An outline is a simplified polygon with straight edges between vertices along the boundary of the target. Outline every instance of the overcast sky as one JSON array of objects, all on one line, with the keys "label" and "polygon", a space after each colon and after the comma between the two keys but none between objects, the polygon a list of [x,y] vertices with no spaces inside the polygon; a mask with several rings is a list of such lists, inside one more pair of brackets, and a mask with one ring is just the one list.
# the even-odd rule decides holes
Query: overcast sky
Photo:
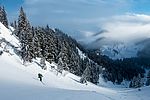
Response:
[{"label": "overcast sky", "polygon": [[[22,6],[23,6],[26,12],[29,19],[32,23],[34,25],[44,25],[48,24],[52,27],[56,27],[73,36],[77,39],[91,42],[92,41],[96,38],[103,36],[120,40],[124,39],[123,42],[124,40],[129,39],[130,33],[132,37],[136,37],[136,38],[130,38],[130,40],[133,40],[138,39],[136,35],[140,36],[140,38],[146,37],[149,33],[148,34],[150,27],[149,21],[150,23],[150,0],[0,0],[2,5],[4,5],[8,13],[9,19],[12,20],[17,19],[18,11],[21,5]],[[92,37],[92,35],[100,31],[102,29],[108,30],[100,36],[98,37]]]}]

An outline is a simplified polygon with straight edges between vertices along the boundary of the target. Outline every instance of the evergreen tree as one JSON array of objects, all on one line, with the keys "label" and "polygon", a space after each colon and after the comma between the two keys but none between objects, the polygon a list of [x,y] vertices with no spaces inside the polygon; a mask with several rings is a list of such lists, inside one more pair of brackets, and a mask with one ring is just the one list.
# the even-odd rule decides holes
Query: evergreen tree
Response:
[{"label": "evergreen tree", "polygon": [[86,66],[87,66],[84,72],[83,71],[83,75],[87,81],[91,81],[92,77],[91,73],[92,75],[91,71],[93,70],[91,69],[90,62],[88,62]]},{"label": "evergreen tree", "polygon": [[150,70],[147,75],[146,87],[147,86],[149,86],[150,84]]},{"label": "evergreen tree", "polygon": [[142,86],[143,84],[141,79],[142,79],[140,74],[139,73],[137,77],[135,76],[134,76],[132,81],[131,82],[129,87],[132,88],[138,88]]},{"label": "evergreen tree", "polygon": [[40,66],[41,64],[42,69],[46,69],[46,65],[45,61],[46,61],[45,57],[42,57],[40,61]]},{"label": "evergreen tree", "polygon": [[42,57],[41,52],[41,48],[39,38],[39,34],[37,28],[32,27],[33,39],[33,46],[34,58],[38,57]]},{"label": "evergreen tree", "polygon": [[3,16],[3,11],[1,5],[0,8],[0,22],[4,21],[2,20]]},{"label": "evergreen tree", "polygon": [[62,73],[63,70],[66,65],[65,64],[62,60],[62,58],[59,58],[58,61],[57,71],[61,73]]},{"label": "evergreen tree", "polygon": [[86,65],[86,69],[84,71],[80,80],[81,83],[83,83],[87,81],[89,81],[95,84],[98,84],[99,76],[100,73],[102,73],[102,67],[97,64],[91,60],[87,58],[85,58],[83,63],[84,65],[85,67]]},{"label": "evergreen tree", "polygon": [[[66,67],[68,66],[69,60],[68,49],[66,44],[65,43],[67,42],[63,42],[61,45],[61,50],[58,56],[58,60],[61,59],[63,63],[66,63],[62,65],[66,65],[62,67],[64,68],[62,69],[68,69]],[[71,71],[71,70],[70,69],[70,71]]]},{"label": "evergreen tree", "polygon": [[8,23],[7,16],[4,6],[2,10],[3,10],[3,20],[2,18],[4,26],[8,28]]},{"label": "evergreen tree", "polygon": [[0,23],[1,21],[3,25],[8,28],[8,23],[7,16],[4,6],[3,9],[0,5]]},{"label": "evergreen tree", "polygon": [[60,52],[60,46],[61,42],[60,44],[58,43],[62,41],[59,41],[59,40],[56,36],[53,30],[50,29],[48,25],[45,30],[47,34],[46,35],[48,36],[46,36],[48,39],[46,43],[48,46],[46,49],[47,53],[47,59],[50,63],[53,62],[58,62],[58,56]]},{"label": "evergreen tree", "polygon": [[27,57],[26,61],[27,61],[31,62],[32,60],[33,57],[34,59],[34,54],[33,47],[34,49],[33,39],[33,35],[30,24],[28,21],[27,26],[27,35],[26,33],[27,46],[28,47],[27,50]]},{"label": "evergreen tree", "polygon": [[84,71],[80,80],[81,83],[85,83],[87,81],[91,81],[92,77],[91,73],[92,75],[91,71],[92,71],[89,60],[87,58],[85,59],[86,65],[86,69]]},{"label": "evergreen tree", "polygon": [[136,76],[134,76],[130,83],[129,87],[132,88],[136,88],[136,83],[137,79]]},{"label": "evergreen tree", "polygon": [[28,21],[26,17],[26,15],[22,7],[21,7],[19,16],[18,21],[18,33],[17,31],[16,36],[19,36],[17,37],[21,38],[21,36],[23,33],[23,31],[27,31]]},{"label": "evergreen tree", "polygon": [[15,21],[11,23],[11,26],[15,29],[17,29],[17,22]]},{"label": "evergreen tree", "polygon": [[24,12],[22,7],[21,6],[20,13],[18,20],[18,23],[17,34],[16,34],[19,38],[21,45],[21,58],[23,59],[23,63],[25,63],[27,60],[27,62],[31,62],[33,57],[34,57],[33,46],[33,35],[30,24],[26,17],[26,14]]},{"label": "evergreen tree", "polygon": [[137,77],[136,87],[141,87],[143,85],[141,75],[139,73]]}]

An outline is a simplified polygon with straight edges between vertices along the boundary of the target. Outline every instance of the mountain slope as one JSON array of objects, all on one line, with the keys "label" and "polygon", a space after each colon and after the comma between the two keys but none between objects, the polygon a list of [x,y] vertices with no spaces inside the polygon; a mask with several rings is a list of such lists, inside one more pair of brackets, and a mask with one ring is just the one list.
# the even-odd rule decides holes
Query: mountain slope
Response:
[{"label": "mountain slope", "polygon": [[[23,98],[23,100],[36,100],[37,98],[40,100],[46,100],[53,99],[62,100],[66,100],[66,98],[69,98],[73,100],[76,100],[78,95],[80,94],[83,99],[86,99],[88,94],[90,93],[91,99],[96,97],[100,97],[107,100],[107,97],[99,95],[94,92],[86,92],[87,91],[93,91],[97,90],[106,93],[110,92],[110,95],[114,91],[103,88],[99,88],[99,87],[92,84],[93,83],[88,83],[88,85],[82,84],[78,82],[80,78],[68,72],[65,72],[61,74],[56,71],[56,70],[51,68],[51,66],[55,66],[55,64],[49,64],[48,62],[46,63],[48,68],[47,70],[43,70],[37,63],[39,64],[38,59],[33,61],[35,62],[29,64],[26,66],[22,65],[22,62],[20,58],[12,51],[10,56],[10,53],[4,51],[0,58],[1,65],[0,70],[0,85],[1,91],[0,89],[1,96],[0,94],[0,99],[5,100],[13,99],[14,100],[18,100],[19,98]],[[42,83],[38,80],[37,75],[38,73],[42,73],[44,77],[43,79],[43,83]],[[10,48],[6,50],[12,50],[11,46]],[[5,48],[1,47],[1,51]],[[59,97],[56,95],[60,95]],[[75,98],[72,97],[74,96]]]},{"label": "mountain slope", "polygon": [[[5,41],[1,41],[0,51],[4,52],[0,56],[0,99],[3,100],[11,100],[9,99],[17,100],[21,99],[22,100],[65,100],[78,100],[80,96],[80,100],[93,100],[91,99],[98,100],[100,99],[105,100],[131,100],[135,99],[137,100],[141,100],[143,99],[148,100],[150,91],[149,87],[146,87],[141,90],[143,91],[139,91],[132,89],[125,89],[125,90],[121,88],[110,88],[99,86],[97,86],[89,82],[86,84],[88,85],[79,83],[80,77],[77,76],[66,71],[65,72],[64,70],[62,74],[56,70],[57,64],[53,63],[49,64],[50,63],[46,62],[47,69],[43,70],[39,65],[39,58],[33,60],[33,62],[25,65],[22,64],[22,61],[19,56],[16,55],[14,51],[14,47],[19,47],[19,41],[12,35],[10,31],[1,24],[0,25],[0,33],[1,31],[0,38],[5,38]],[[43,79],[43,83],[41,83],[37,77],[38,73],[40,73],[44,76]],[[80,50],[80,56],[85,57],[85,56]],[[8,43],[10,44],[12,45],[8,45]],[[101,79],[100,84],[102,81]]]},{"label": "mountain slope", "polygon": [[[82,84],[78,82],[80,78],[66,71],[62,71],[64,72],[59,74],[55,68],[58,65],[54,63],[50,64],[46,61],[47,70],[43,70],[39,65],[39,60],[38,58],[33,60],[33,63],[28,63],[26,66],[22,65],[22,61],[21,60],[14,52],[12,47],[8,45],[7,46],[7,42],[11,43],[11,42],[19,46],[19,43],[16,38],[12,36],[11,32],[1,24],[0,25],[0,30],[1,34],[0,37],[5,39],[7,41],[2,41],[1,44],[0,50],[3,52],[0,58],[1,65],[0,70],[0,84],[1,92],[0,99],[6,100],[10,99],[10,98],[14,100],[20,98],[24,98],[24,100],[29,99],[27,100],[32,100],[37,98],[37,94],[41,99],[45,98],[45,100],[48,100],[53,98],[57,98],[58,100],[62,100],[67,98],[71,99],[73,94],[77,95],[81,94],[85,95],[81,97],[86,98],[88,92],[83,92],[86,91],[93,91],[97,90],[106,93],[110,92],[110,94],[114,92],[114,91],[105,88],[101,88],[91,83],[88,83],[88,85]],[[43,83],[41,83],[37,77],[38,73],[44,74],[43,75]],[[89,92],[90,93],[92,98],[94,98],[96,94],[97,93],[92,93],[92,94]],[[57,97],[56,94],[62,94],[61,97]],[[107,99],[107,97],[103,96],[104,99]],[[43,90],[43,93],[39,92]],[[26,98],[26,95],[30,95],[29,97],[27,96]],[[5,48],[6,49],[8,50],[6,52]],[[82,90],[79,92],[77,91]],[[70,95],[67,94],[69,93]]]},{"label": "mountain slope", "polygon": [[[91,37],[94,40],[88,44],[84,45],[90,49],[100,49],[102,53],[103,54],[108,56],[113,59],[117,59],[128,58],[135,57],[139,56],[136,54],[143,49],[147,44],[148,42],[149,44],[149,33],[147,33],[147,37],[140,38],[141,35],[140,36],[136,35],[138,36],[131,36],[137,33],[132,34],[134,33],[129,34],[125,33],[127,34],[123,33],[127,36],[125,40],[124,39],[123,36],[120,35],[116,35],[112,33],[113,34],[109,34],[109,36],[108,36],[105,34],[110,32],[106,31],[103,31],[105,32],[102,34],[100,33],[95,35]],[[116,36],[119,38],[114,39],[114,38],[111,37]],[[139,37],[139,38],[139,39],[136,39],[136,37]],[[121,30],[120,33],[121,35]],[[122,38],[123,40],[121,40]],[[120,36],[120,39],[119,37]]]},{"label": "mountain slope", "polygon": [[[37,64],[33,63],[27,66],[22,65],[19,58],[18,59],[16,55],[11,56],[7,53],[3,53],[3,54],[0,58],[1,63],[0,72],[0,89],[1,87],[0,94],[0,99],[5,100],[11,100],[9,99],[17,100],[21,98],[23,99],[21,100],[53,100],[51,99],[60,100],[67,100],[65,99],[74,100],[80,99],[85,100],[90,100],[94,99],[95,100],[99,100],[100,98],[103,100],[132,100],[134,99],[141,100],[143,99],[148,100],[149,96],[149,91],[150,91],[149,87],[147,88],[143,88],[142,91],[138,91],[133,89],[127,90],[129,89],[123,90],[125,89],[116,88],[98,87],[91,83],[88,83],[88,85],[82,84],[79,83],[79,77],[76,76],[72,74],[68,73],[65,76],[60,74],[60,72],[57,76],[55,70],[51,70],[51,68],[48,69],[50,70],[44,70],[40,68]],[[43,84],[38,80],[37,75],[40,71],[44,76],[43,80]]]}]

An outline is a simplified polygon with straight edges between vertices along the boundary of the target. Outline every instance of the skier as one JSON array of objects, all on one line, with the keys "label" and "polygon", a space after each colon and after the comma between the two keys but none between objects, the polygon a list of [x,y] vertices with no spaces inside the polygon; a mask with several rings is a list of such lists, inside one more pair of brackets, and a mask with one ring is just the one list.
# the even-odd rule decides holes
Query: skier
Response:
[{"label": "skier", "polygon": [[38,77],[42,83],[42,77],[44,76],[40,73],[39,72]]},{"label": "skier", "polygon": [[3,51],[0,51],[0,55],[4,54],[3,53]]}]

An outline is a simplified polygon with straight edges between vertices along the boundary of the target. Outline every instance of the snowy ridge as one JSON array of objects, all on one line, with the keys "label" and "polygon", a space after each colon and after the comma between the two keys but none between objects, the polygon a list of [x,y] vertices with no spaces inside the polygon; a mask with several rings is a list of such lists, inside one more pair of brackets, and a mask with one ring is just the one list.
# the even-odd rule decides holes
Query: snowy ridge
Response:
[{"label": "snowy ridge", "polygon": [[103,55],[106,55],[113,59],[121,59],[126,58],[137,57],[137,52],[141,50],[143,47],[143,45],[138,45],[132,44],[128,45],[130,44],[120,43],[116,43],[118,44],[108,45],[104,45],[99,49],[101,50]]},{"label": "snowy ridge", "polygon": [[[19,43],[19,41],[14,37],[9,29],[5,28],[0,22],[0,39],[5,38],[3,39],[7,40],[1,42],[0,50],[4,52],[0,56],[0,100],[11,100],[9,99],[16,100],[68,100],[79,100],[79,96],[81,100],[100,100],[98,99],[105,100],[135,100],[133,99],[140,100],[148,100],[149,98],[149,94],[150,90],[149,87],[143,87],[141,92],[136,89],[129,89],[117,88],[109,87],[97,86],[89,82],[86,84],[88,85],[79,83],[80,77],[77,76],[66,71],[64,71],[60,73],[56,70],[57,64],[53,63],[49,64],[51,63],[46,62],[47,69],[45,70],[44,70],[39,66],[39,62],[40,58],[34,59],[32,63],[28,63],[26,66],[22,64],[22,60],[16,55],[11,45],[9,45],[5,48],[7,44],[6,42],[7,41],[8,42],[17,47],[18,47]],[[43,83],[39,81],[37,75],[40,72],[43,76]],[[83,57],[85,57],[85,55],[80,52]]]}]

